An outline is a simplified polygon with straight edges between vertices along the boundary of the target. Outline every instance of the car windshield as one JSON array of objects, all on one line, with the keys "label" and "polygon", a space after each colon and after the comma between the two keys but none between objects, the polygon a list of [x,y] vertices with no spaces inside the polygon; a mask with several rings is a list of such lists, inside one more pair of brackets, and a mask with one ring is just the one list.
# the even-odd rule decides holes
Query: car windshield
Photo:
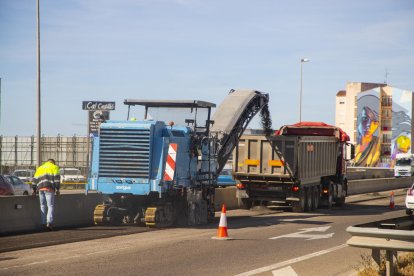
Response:
[{"label": "car windshield", "polygon": [[32,176],[32,172],[30,171],[26,171],[27,170],[23,171],[16,171],[12,174],[18,177],[30,177]]},{"label": "car windshield", "polygon": [[220,175],[231,175],[231,172],[233,171],[226,169],[224,171],[223,169]]},{"label": "car windshield", "polygon": [[411,164],[411,159],[399,159],[396,161],[396,165],[399,166],[410,166]]}]

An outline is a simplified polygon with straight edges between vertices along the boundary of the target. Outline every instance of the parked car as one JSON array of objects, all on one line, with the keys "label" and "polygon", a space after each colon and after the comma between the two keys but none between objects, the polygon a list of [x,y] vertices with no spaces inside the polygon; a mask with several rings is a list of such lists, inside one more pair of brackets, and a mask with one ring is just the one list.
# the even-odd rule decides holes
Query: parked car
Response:
[{"label": "parked car", "polygon": [[4,176],[4,177],[8,183],[9,182],[13,187],[14,191],[14,195],[27,195],[31,194],[31,188],[30,184],[28,184],[24,183],[21,179],[15,176],[7,175]]},{"label": "parked car", "polygon": [[10,195],[14,195],[14,190],[12,185],[7,181],[5,177],[0,175],[0,196],[4,195],[5,196]]},{"label": "parked car", "polygon": [[227,168],[223,169],[221,173],[218,177],[217,182],[217,186],[221,187],[234,186],[236,185],[236,181],[233,179],[232,174],[232,169],[225,169]]},{"label": "parked car", "polygon": [[27,183],[31,183],[35,173],[35,170],[31,169],[18,169],[20,170],[15,170],[12,175],[17,177],[22,180],[22,181]]},{"label": "parked car", "polygon": [[80,170],[76,168],[62,168],[61,170],[60,168],[61,182],[83,182],[85,181],[85,177],[82,175]]},{"label": "parked car", "polygon": [[406,205],[406,214],[408,215],[412,215],[414,210],[414,182],[411,187],[408,189],[405,201]]}]

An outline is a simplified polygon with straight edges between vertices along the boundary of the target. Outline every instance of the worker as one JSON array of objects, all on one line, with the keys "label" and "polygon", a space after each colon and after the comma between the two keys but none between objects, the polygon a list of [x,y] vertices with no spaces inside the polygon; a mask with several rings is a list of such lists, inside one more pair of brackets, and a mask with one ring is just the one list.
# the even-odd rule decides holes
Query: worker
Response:
[{"label": "worker", "polygon": [[35,195],[38,191],[40,203],[41,217],[41,227],[46,230],[51,231],[53,230],[54,212],[55,194],[58,195],[60,194],[60,175],[59,168],[56,164],[55,159],[49,159],[36,170],[33,180],[32,189],[33,187],[33,195]]}]

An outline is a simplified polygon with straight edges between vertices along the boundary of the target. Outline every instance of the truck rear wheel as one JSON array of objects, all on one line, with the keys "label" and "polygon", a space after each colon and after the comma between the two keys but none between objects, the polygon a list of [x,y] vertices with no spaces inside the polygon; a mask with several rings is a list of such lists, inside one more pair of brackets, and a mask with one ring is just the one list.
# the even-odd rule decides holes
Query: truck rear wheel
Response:
[{"label": "truck rear wheel", "polygon": [[334,187],[330,186],[328,194],[321,198],[320,205],[322,207],[329,209],[332,207],[333,199],[333,188]]},{"label": "truck rear wheel", "polygon": [[318,187],[316,186],[314,187],[313,188],[313,196],[312,201],[313,199],[312,210],[313,210],[317,209],[319,205],[320,197],[320,192]]},{"label": "truck rear wheel", "polygon": [[313,203],[313,187],[309,187],[305,189],[306,193],[306,207],[305,211],[312,211]]},{"label": "truck rear wheel", "polygon": [[252,206],[253,201],[248,198],[237,198],[238,202],[238,207],[241,209],[245,209],[247,210],[251,208]]},{"label": "truck rear wheel", "polygon": [[336,205],[339,206],[343,205],[345,203],[345,199],[347,194],[347,188],[344,184],[342,187],[342,191],[340,196],[334,200]]},{"label": "truck rear wheel", "polygon": [[305,212],[306,210],[306,193],[304,189],[302,189],[299,196],[299,201],[292,202],[292,211],[295,212]]},{"label": "truck rear wheel", "polygon": [[335,204],[338,206],[340,206],[344,204],[345,202],[345,197],[344,195],[340,195],[342,196],[336,199],[335,200]]}]

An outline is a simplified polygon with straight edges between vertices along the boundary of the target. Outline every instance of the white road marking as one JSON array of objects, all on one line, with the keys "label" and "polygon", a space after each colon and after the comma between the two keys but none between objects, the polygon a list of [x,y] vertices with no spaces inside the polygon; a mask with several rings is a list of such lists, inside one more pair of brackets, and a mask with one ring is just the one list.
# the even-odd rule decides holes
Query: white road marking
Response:
[{"label": "white road marking", "polygon": [[285,222],[296,222],[294,221],[302,220],[302,218],[293,218],[289,219],[281,219],[278,221]]},{"label": "white road marking", "polygon": [[319,227],[303,229],[300,229],[301,231],[294,233],[284,235],[270,238],[269,239],[291,238],[304,238],[307,240],[313,240],[331,238],[334,234],[335,233],[321,234],[309,234],[309,232],[325,232],[332,226],[326,226],[324,227]]},{"label": "white road marking", "polygon": [[272,271],[272,274],[275,276],[298,276],[298,275],[291,266],[287,266],[289,267],[284,267],[284,268]]},{"label": "white road marking", "polygon": [[236,275],[237,276],[248,276],[266,272],[272,270],[273,270],[293,264],[302,261],[315,257],[323,255],[344,248],[348,246],[347,244],[341,244],[341,245],[327,249],[316,252],[310,254],[295,258],[285,261],[267,266],[256,269]]},{"label": "white road marking", "polygon": [[13,268],[18,268],[34,265],[48,263],[49,261],[47,260],[45,261],[34,262],[27,264],[17,265],[9,267],[3,268],[1,269],[6,270]]}]

